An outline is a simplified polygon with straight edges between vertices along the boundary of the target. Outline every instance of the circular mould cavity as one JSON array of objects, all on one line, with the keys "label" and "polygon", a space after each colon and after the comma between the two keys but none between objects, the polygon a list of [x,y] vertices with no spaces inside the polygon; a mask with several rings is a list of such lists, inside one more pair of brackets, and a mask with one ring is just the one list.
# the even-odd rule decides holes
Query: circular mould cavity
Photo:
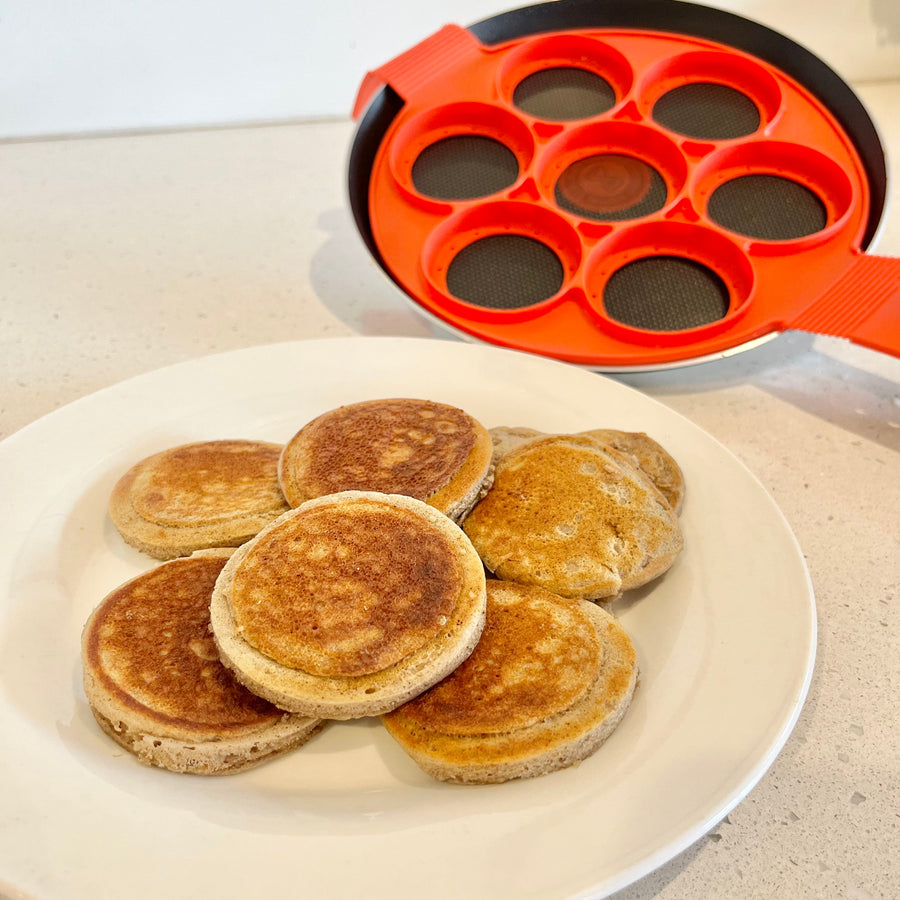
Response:
[{"label": "circular mould cavity", "polygon": [[560,34],[539,37],[525,42],[507,56],[498,70],[497,87],[500,96],[526,114],[536,119],[552,122],[561,122],[591,118],[611,110],[630,90],[635,78],[630,64],[622,53],[604,42],[584,35]]},{"label": "circular mould cavity", "polygon": [[565,211],[596,221],[620,221],[643,217],[659,211],[681,192],[687,179],[687,163],[677,144],[660,130],[636,123],[600,120],[571,128],[546,145],[536,177],[541,194]]},{"label": "circular mould cavity", "polygon": [[865,192],[863,185],[853,183],[841,166],[820,151],[792,142],[758,140],[720,149],[706,158],[695,170],[694,201],[698,210],[705,209],[707,216],[718,225],[735,233],[761,241],[826,240],[838,229],[850,222],[850,212],[859,206]]},{"label": "circular mould cavity", "polygon": [[655,168],[641,159],[620,153],[599,153],[576,160],[566,167],[556,183],[554,193],[556,202],[562,209],[583,217],[601,221],[627,220],[656,212],[666,205],[668,197],[667,185]]},{"label": "circular mould cavity", "polygon": [[401,125],[391,142],[389,165],[394,180],[401,190],[426,199],[441,202],[482,198],[511,187],[530,164],[534,153],[534,139],[525,123],[504,107],[486,103],[465,101],[432,108],[413,116]]},{"label": "circular mould cavity", "polygon": [[561,261],[554,251],[537,239],[520,234],[497,234],[478,239],[464,247],[450,263],[446,277],[448,291],[453,296],[468,303],[485,308],[508,310],[532,306],[548,299],[560,291],[564,283],[565,275]]},{"label": "circular mould cavity", "polygon": [[753,100],[737,89],[721,84],[701,82],[676,87],[662,96],[653,106],[652,117],[656,122],[677,133],[698,140],[724,140],[744,137],[757,131],[761,123],[760,113]]},{"label": "circular mould cavity", "polygon": [[516,155],[499,140],[481,135],[458,134],[438,140],[424,149],[414,161],[411,171],[413,186],[421,195],[440,200],[463,200],[484,197],[508,188],[518,180],[520,170]]},{"label": "circular mould cavity", "polygon": [[638,104],[643,113],[667,129],[690,139],[704,141],[729,140],[745,137],[758,131],[777,115],[783,104],[782,93],[776,78],[767,66],[736,50],[705,50],[679,54],[665,59],[647,69],[638,90]]},{"label": "circular mould cavity", "polygon": [[518,84],[513,94],[513,103],[518,109],[535,118],[550,121],[567,121],[591,118],[609,111],[616,103],[616,94],[611,84],[598,74],[574,67],[554,67],[533,73]]},{"label": "circular mould cavity", "polygon": [[421,264],[432,299],[461,315],[471,315],[477,318],[494,315],[508,316],[511,312],[537,306],[559,294],[578,271],[582,260],[581,241],[574,227],[562,216],[549,209],[525,201],[500,200],[466,207],[444,220],[428,237],[422,249]]},{"label": "circular mould cavity", "polygon": [[815,192],[793,180],[776,175],[758,174],[742,176],[726,182],[713,191],[706,212],[714,222],[729,230],[746,236],[769,241],[777,241],[798,239],[824,230],[829,222],[825,206]]},{"label": "circular mould cavity", "polygon": [[752,264],[743,249],[724,234],[702,225],[651,220],[618,229],[594,248],[585,268],[585,286],[588,299],[595,311],[606,320],[609,329],[635,341],[676,343],[720,331],[748,306],[755,280]]},{"label": "circular mould cavity", "polygon": [[688,330],[722,320],[728,313],[730,306],[729,290],[722,278],[710,268],[696,261],[682,257],[665,255],[647,257],[630,262],[612,274],[603,290],[603,304],[607,315],[615,321],[633,328],[649,331],[668,332]]}]

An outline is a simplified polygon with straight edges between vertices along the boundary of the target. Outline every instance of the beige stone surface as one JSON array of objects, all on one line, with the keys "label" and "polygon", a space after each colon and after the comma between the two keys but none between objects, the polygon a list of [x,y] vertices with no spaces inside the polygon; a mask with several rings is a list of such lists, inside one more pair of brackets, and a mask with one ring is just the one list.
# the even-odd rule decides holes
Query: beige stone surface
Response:
[{"label": "beige stone surface", "polygon": [[[343,174],[354,126],[344,122],[0,144],[0,438],[82,395],[145,371],[202,355],[277,341],[357,334],[435,335],[369,258],[348,210]],[[791,333],[730,359],[670,371],[619,376],[703,426],[749,466],[784,511],[805,553],[817,597],[820,645],[812,688],[796,728],[769,772],[728,817],[690,849],[618,895],[619,900],[702,898],[888,898],[900,896],[900,752],[896,724],[900,667],[897,611],[900,558],[900,361],[834,339]],[[861,93],[881,125],[890,156],[900,160],[900,84],[862,85]],[[900,221],[896,183],[878,252],[900,257]]]}]

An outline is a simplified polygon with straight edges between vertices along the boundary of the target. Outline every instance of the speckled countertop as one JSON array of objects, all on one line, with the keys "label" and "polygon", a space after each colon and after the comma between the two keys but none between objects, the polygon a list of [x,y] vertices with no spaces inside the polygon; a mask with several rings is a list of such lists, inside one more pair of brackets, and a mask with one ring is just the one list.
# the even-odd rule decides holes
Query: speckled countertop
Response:
[{"label": "speckled countertop", "polygon": [[[355,231],[345,197],[344,171],[353,125],[341,122],[5,144],[0,153],[0,438],[82,395],[142,372],[201,355],[284,340],[360,334],[434,336],[370,260]],[[818,659],[808,701],[785,748],[757,787],[719,825],[687,851],[618,895],[619,900],[694,898],[900,898],[900,743],[896,726],[900,664],[896,610],[900,564],[900,361],[833,339],[790,333],[730,359],[662,373],[621,376],[624,381],[661,400],[714,435],[756,474],[784,511],[806,555],[817,598],[819,625]],[[900,83],[859,86],[884,136],[889,158],[900,159]],[[877,252],[900,257],[897,181]]]}]

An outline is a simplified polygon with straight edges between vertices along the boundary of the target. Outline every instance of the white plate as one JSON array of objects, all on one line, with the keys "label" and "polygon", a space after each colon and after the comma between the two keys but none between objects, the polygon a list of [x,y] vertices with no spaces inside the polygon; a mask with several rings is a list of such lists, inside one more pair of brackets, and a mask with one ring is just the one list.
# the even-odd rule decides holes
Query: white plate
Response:
[{"label": "white plate", "polygon": [[[636,880],[689,846],[740,801],[769,767],[795,723],[809,683],[815,652],[815,607],[802,555],[782,515],[756,479],[715,440],[668,408],[618,383],[565,364],[484,346],[425,340],[355,338],[274,345],[224,354],[163,369],[94,394],[35,422],[0,445],[0,754],[0,894],[40,898],[285,896],[371,898],[601,897]],[[594,757],[573,768],[541,778],[495,786],[451,786],[433,782],[418,771],[375,721],[334,724],[300,751],[246,773],[210,780],[144,768],[101,733],[91,717],[80,684],[79,635],[88,613],[109,590],[154,562],[123,545],[105,515],[106,498],[119,474],[144,455],[179,443],[232,436],[284,441],[312,416],[342,403],[398,394],[423,397],[463,407],[488,425],[528,425],[548,432],[607,427],[646,431],[666,446],[683,466],[688,488],[682,518],[687,548],[671,571],[621,608],[621,619],[635,643],[642,672],[641,686],[623,723]]]}]

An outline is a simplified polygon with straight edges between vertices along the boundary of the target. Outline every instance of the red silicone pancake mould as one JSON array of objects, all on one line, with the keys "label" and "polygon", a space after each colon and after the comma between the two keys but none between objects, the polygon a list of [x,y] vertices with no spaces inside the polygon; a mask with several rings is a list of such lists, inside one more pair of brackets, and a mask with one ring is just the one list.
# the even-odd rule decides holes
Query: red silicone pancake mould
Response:
[{"label": "red silicone pancake mould", "polygon": [[[833,334],[896,356],[900,342],[900,261],[865,253],[884,205],[885,177],[877,134],[852,92],[823,64],[784,37],[735,15],[673,0],[632,0],[628,3],[562,0],[499,16],[468,29],[450,24],[364,78],[354,114],[365,112],[351,158],[351,204],[368,246],[384,269],[422,309],[459,333],[488,342],[599,368],[649,368],[713,358],[787,329]],[[817,65],[831,77],[812,82]]]}]

